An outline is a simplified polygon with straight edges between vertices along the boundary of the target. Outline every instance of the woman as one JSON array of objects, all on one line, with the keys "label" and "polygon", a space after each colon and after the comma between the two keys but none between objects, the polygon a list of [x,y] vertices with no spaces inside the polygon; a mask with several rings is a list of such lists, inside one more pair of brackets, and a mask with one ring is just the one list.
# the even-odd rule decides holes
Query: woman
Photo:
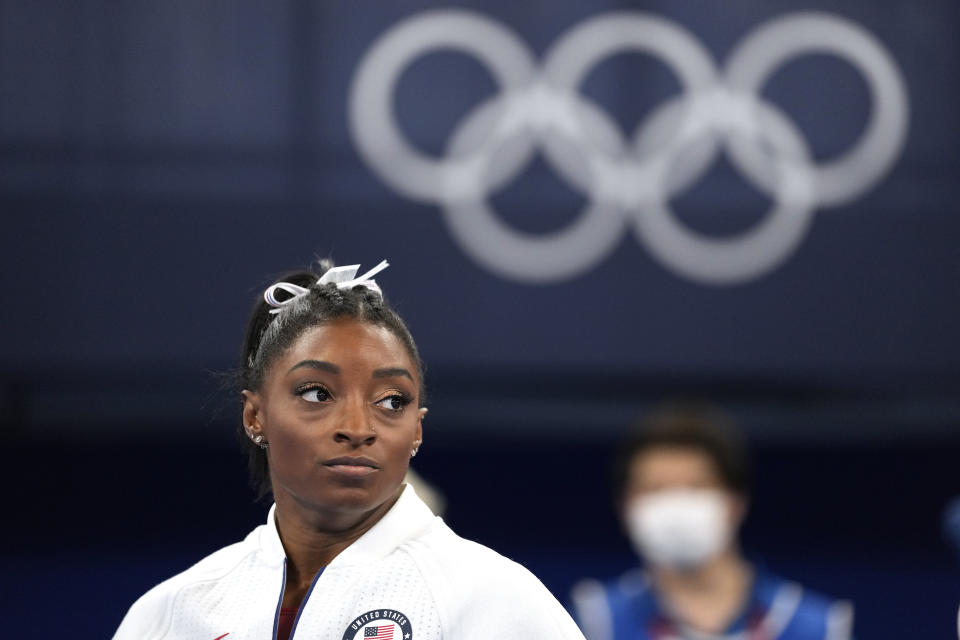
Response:
[{"label": "woman", "polygon": [[241,541],[215,553],[148,592],[133,605],[115,635],[116,640],[190,638],[202,640],[333,639],[375,638],[382,640],[583,638],[572,620],[536,578],[519,565],[478,544],[460,538],[432,513],[402,480],[423,439],[424,400],[422,366],[415,343],[402,320],[385,301],[372,276],[387,266],[386,260],[363,276],[355,277],[358,265],[327,269],[323,276],[300,273],[268,288],[251,317],[244,346],[242,427],[249,446],[251,470],[263,493],[272,492],[275,503],[265,522]]}]

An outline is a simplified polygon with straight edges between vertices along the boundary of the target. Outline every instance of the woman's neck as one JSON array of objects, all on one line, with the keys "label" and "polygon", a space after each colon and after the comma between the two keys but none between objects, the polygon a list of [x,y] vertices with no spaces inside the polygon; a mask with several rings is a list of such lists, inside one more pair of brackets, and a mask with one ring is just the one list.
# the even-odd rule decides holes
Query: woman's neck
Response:
[{"label": "woman's neck", "polygon": [[279,492],[275,495],[276,504],[275,517],[278,532],[287,557],[287,575],[283,606],[293,608],[298,607],[317,574],[342,552],[374,526],[396,502],[403,489],[402,485],[395,496],[369,511],[353,512],[321,510],[302,503],[292,496]]},{"label": "woman's neck", "polygon": [[693,571],[679,571],[667,569],[657,569],[652,572],[654,585],[667,606],[677,618],[690,626],[702,631],[715,633],[724,631],[741,611],[748,597],[752,578],[752,570],[735,549],[729,549]]}]

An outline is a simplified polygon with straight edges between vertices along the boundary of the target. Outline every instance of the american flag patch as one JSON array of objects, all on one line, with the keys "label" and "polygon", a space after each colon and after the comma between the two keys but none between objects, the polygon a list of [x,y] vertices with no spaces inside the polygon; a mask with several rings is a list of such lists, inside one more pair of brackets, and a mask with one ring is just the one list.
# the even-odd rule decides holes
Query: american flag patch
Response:
[{"label": "american flag patch", "polygon": [[393,634],[394,626],[391,624],[384,626],[366,627],[364,630],[364,639],[387,640],[393,640]]}]

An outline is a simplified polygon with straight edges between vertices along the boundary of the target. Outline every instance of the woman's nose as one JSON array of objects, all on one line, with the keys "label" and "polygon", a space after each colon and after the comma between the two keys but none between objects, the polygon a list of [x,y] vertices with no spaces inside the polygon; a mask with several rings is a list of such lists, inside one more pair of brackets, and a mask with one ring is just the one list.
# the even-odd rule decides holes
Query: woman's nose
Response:
[{"label": "woman's nose", "polygon": [[345,404],[334,434],[335,442],[348,443],[354,446],[359,446],[365,444],[372,444],[376,439],[376,432],[372,422],[372,417],[364,402],[350,402]]}]

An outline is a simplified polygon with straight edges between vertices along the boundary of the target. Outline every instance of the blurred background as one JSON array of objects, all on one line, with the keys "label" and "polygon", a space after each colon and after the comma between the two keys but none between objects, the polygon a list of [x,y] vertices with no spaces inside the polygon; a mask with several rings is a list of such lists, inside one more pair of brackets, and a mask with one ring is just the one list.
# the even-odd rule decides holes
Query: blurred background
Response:
[{"label": "blurred background", "polygon": [[455,530],[528,565],[563,602],[578,577],[611,578],[636,562],[613,514],[606,470],[613,450],[634,417],[669,397],[705,397],[731,412],[748,432],[756,457],[756,481],[744,538],[748,555],[807,586],[855,602],[857,638],[956,638],[959,569],[942,526],[944,507],[960,490],[960,299],[958,4],[949,0],[650,2],[425,2],[0,0],[0,195],[4,345],[0,349],[0,414],[7,506],[1,549],[0,611],[10,637],[109,637],[136,596],[262,522],[267,507],[253,503],[236,437],[239,398],[221,382],[237,360],[247,309],[275,275],[324,255],[367,268],[388,257],[392,266],[377,278],[412,330],[426,362],[431,408],[417,470],[447,496],[447,520]]}]

